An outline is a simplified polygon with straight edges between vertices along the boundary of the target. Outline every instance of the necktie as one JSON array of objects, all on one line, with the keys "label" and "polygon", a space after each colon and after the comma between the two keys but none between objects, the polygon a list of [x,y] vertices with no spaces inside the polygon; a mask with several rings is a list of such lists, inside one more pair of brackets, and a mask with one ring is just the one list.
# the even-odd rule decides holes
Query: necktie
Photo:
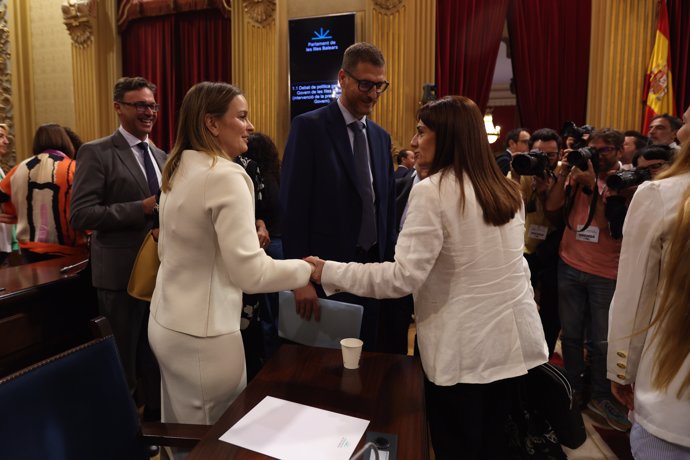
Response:
[{"label": "necktie", "polygon": [[361,225],[358,240],[358,246],[365,250],[369,250],[376,242],[376,214],[374,206],[374,198],[371,180],[370,169],[370,163],[367,149],[366,138],[363,131],[365,125],[360,121],[354,121],[347,126],[354,132],[354,138],[353,149],[356,173],[358,186],[362,200],[362,208]]},{"label": "necktie", "polygon": [[149,153],[149,147],[148,143],[143,141],[136,145],[141,149],[143,153],[144,163],[144,168],[146,173],[146,177],[149,189],[151,195],[156,195],[159,190],[159,185],[155,167]]}]

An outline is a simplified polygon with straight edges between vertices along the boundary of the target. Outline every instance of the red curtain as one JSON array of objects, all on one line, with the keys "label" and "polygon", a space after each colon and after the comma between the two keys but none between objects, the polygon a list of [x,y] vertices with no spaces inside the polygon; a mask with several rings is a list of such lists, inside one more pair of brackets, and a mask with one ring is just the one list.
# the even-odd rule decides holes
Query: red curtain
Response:
[{"label": "red curtain", "polygon": [[486,109],[492,85],[494,71],[502,34],[510,0],[437,0],[436,22],[437,26],[436,79],[438,96],[453,95],[463,95],[474,100],[482,112]]},{"label": "red curtain", "polygon": [[123,74],[127,76],[141,76],[150,80],[158,86],[156,97],[161,108],[151,136],[156,145],[167,151],[172,147],[176,135],[177,115],[181,102],[188,89],[194,84],[206,80],[231,82],[231,22],[216,10],[210,9],[177,14],[138,19],[130,22],[128,26],[121,34],[122,40]]},{"label": "red curtain", "polygon": [[688,51],[690,48],[690,3],[686,0],[668,0],[667,4],[669,20],[670,36],[670,46],[672,73],[676,106],[677,113],[680,117],[690,105],[690,54]]},{"label": "red curtain", "polygon": [[586,115],[591,19],[591,0],[514,0],[508,14],[508,23],[511,47],[512,61],[517,100],[522,125],[528,129],[551,128],[559,131],[565,121],[573,121],[578,125],[584,124]]}]

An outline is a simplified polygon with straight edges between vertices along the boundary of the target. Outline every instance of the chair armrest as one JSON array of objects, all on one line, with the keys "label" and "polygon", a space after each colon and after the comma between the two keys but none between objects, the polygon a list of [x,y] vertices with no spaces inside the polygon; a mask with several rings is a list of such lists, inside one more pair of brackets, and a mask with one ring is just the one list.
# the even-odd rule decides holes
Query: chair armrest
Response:
[{"label": "chair armrest", "polygon": [[210,425],[183,424],[171,423],[143,422],[142,427],[143,438],[145,443],[151,445],[157,445],[186,448],[193,448],[201,438],[205,436],[211,427]]}]

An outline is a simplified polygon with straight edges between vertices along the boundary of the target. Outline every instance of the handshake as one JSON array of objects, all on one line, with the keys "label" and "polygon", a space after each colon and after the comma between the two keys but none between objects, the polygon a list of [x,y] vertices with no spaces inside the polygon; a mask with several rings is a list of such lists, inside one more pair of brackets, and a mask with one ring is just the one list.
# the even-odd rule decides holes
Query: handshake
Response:
[{"label": "handshake", "polygon": [[326,261],[316,256],[310,256],[303,259],[311,265],[312,269],[310,280],[315,283],[320,284],[321,280],[322,271]]}]

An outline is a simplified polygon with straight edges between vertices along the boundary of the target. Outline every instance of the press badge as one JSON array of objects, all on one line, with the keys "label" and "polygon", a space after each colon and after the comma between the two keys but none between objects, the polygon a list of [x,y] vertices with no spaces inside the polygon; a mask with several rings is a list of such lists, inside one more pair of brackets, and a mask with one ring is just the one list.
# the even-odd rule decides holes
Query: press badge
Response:
[{"label": "press badge", "polygon": [[576,240],[594,243],[598,243],[599,239],[599,228],[591,226],[587,227],[584,231],[581,231],[584,225],[577,225]]},{"label": "press badge", "polygon": [[531,238],[541,240],[545,240],[548,232],[548,227],[546,226],[533,224],[529,226],[528,233],[528,237]]}]

